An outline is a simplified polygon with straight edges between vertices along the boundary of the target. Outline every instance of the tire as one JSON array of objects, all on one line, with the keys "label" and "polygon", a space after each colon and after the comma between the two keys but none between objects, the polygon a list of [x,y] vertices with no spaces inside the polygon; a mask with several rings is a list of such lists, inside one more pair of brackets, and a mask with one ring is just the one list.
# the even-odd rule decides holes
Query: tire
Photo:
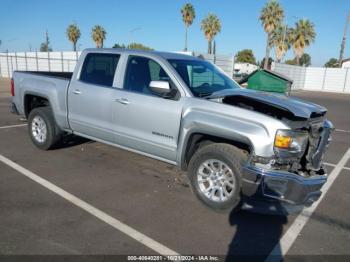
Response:
[{"label": "tire", "polygon": [[216,211],[221,211],[228,210],[237,212],[240,209],[241,203],[242,167],[244,162],[244,155],[241,150],[231,145],[222,143],[213,143],[202,147],[193,155],[190,161],[188,169],[188,174],[192,190],[198,199],[208,207]]},{"label": "tire", "polygon": [[62,136],[62,132],[57,125],[54,118],[52,111],[50,107],[46,106],[47,107],[41,107],[33,109],[30,113],[28,119],[28,131],[32,141],[37,147],[43,150],[47,150],[51,149],[60,141]]}]

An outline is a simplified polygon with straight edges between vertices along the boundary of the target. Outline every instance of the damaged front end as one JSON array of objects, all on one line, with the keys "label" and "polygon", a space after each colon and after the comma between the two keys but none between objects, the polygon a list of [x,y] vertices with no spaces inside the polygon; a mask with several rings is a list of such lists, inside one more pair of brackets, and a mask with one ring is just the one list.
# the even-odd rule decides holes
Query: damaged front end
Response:
[{"label": "damaged front end", "polygon": [[274,156],[268,158],[259,156],[252,156],[245,167],[242,185],[242,191],[246,199],[245,208],[256,210],[257,204],[263,202],[263,212],[268,211],[282,213],[294,213],[318,200],[321,194],[320,189],[327,180],[327,176],[323,166],[323,158],[326,150],[331,140],[331,133],[334,128],[331,122],[325,119],[327,110],[321,106],[300,100],[287,97],[246,90],[240,90],[229,93],[216,94],[210,99],[218,99],[223,103],[268,115],[285,123],[290,129],[277,131],[274,143]]},{"label": "damaged front end", "polygon": [[[268,169],[280,170],[290,172],[306,178],[317,175],[324,175],[323,166],[323,158],[326,150],[331,141],[331,133],[334,128],[331,122],[327,120],[319,119],[315,122],[306,121],[305,127],[295,130],[278,130],[275,140],[274,149],[275,154],[273,157],[267,158],[256,156],[251,157],[250,163],[257,167]],[[287,146],[285,147],[279,143],[283,143],[282,139],[291,140],[292,147]]]},{"label": "damaged front end", "polygon": [[252,157],[249,163],[245,168],[243,182],[243,195],[250,198],[246,207],[250,208],[256,206],[256,201],[263,200],[267,206],[263,209],[270,209],[284,213],[292,213],[312,204],[321,196],[321,189],[327,178],[326,172],[323,166],[323,157],[327,147],[330,142],[330,135],[333,128],[332,124],[328,121],[324,119],[322,126],[318,124],[311,125],[306,136],[307,138],[305,142],[304,147],[298,154],[294,154],[289,155],[285,152],[281,155],[277,154],[270,158]]}]

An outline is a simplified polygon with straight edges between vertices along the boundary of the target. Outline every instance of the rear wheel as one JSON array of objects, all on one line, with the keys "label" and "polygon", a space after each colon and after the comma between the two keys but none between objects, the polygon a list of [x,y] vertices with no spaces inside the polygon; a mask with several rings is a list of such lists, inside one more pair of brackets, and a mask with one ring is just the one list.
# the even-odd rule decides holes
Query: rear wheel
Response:
[{"label": "rear wheel", "polygon": [[229,144],[218,143],[204,146],[197,151],[193,156],[189,164],[188,173],[192,189],[199,200],[209,207],[215,210],[226,210],[228,209],[237,211],[240,207],[241,193],[241,187],[242,167],[244,156],[239,149]]},{"label": "rear wheel", "polygon": [[41,107],[33,109],[30,113],[28,119],[28,128],[29,134],[33,143],[40,149],[47,150],[53,148],[60,140],[63,132],[59,128],[55,122],[52,111],[50,107],[46,106],[47,107]]}]

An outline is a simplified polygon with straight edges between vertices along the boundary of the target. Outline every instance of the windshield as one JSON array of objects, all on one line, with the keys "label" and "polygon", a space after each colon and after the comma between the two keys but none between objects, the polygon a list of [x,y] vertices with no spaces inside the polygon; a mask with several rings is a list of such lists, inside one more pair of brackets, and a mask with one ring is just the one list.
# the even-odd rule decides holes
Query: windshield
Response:
[{"label": "windshield", "polygon": [[206,61],[192,60],[184,60],[170,59],[169,62],[175,69],[190,89],[195,97],[201,97],[208,96],[215,92],[227,89],[234,89],[239,88],[238,84],[236,83],[222,72],[219,70],[212,64]]}]

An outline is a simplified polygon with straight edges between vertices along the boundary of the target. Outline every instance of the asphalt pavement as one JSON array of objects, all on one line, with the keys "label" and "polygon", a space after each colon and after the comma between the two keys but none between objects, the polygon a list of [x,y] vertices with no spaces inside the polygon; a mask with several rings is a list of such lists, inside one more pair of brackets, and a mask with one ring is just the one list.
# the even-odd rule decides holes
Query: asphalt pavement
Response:
[{"label": "asphalt pavement", "polygon": [[[9,97],[0,92],[0,155],[29,172],[77,198],[82,203],[86,203],[97,210],[95,213],[86,210],[76,203],[66,199],[41,183],[37,182],[5,163],[0,162],[0,255],[158,255],[157,248],[152,248],[152,243],[158,243],[163,247],[182,255],[209,255],[220,256],[221,260],[227,255],[244,255],[253,256],[257,260],[264,260],[280,244],[282,238],[298,216],[292,215],[287,217],[263,215],[243,211],[237,214],[231,213],[217,213],[208,209],[196,200],[187,183],[186,175],[171,165],[100,143],[74,137],[68,138],[62,147],[52,151],[40,151],[30,141],[25,124],[19,117],[9,113]],[[343,168],[319,205],[288,250],[287,255],[350,255],[350,211],[349,207],[350,193],[350,161]],[[329,117],[337,129],[333,135],[333,142],[326,156],[330,174],[350,147],[350,95],[345,95],[322,93],[299,92],[292,95],[324,105],[329,109]],[[142,241],[115,227],[114,222],[119,222],[145,237]],[[105,214],[112,219],[104,222],[100,214]]]}]

